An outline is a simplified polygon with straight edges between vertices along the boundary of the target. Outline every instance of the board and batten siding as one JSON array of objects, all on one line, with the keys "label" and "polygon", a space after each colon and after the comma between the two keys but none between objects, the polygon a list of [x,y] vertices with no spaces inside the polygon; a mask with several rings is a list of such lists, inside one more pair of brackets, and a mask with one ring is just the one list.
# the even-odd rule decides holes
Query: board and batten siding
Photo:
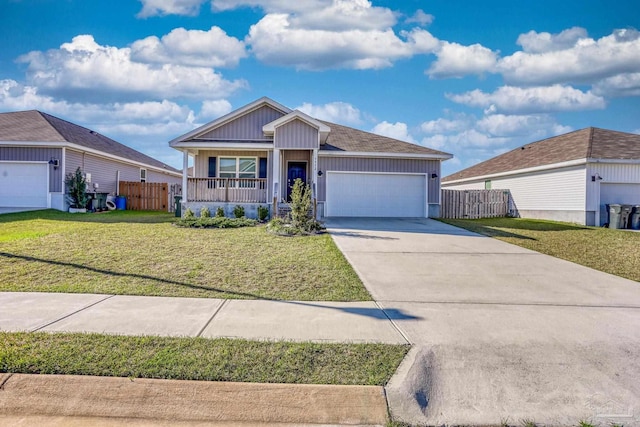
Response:
[{"label": "board and batten siding", "polygon": [[62,192],[63,171],[62,168],[62,148],[17,147],[8,147],[4,146],[0,148],[0,160],[7,161],[45,162],[47,162],[52,159],[58,159],[61,165],[56,169],[51,165],[49,165],[49,192]]},{"label": "board and batten siding", "polygon": [[328,157],[320,156],[318,159],[318,170],[323,172],[322,176],[318,177],[318,200],[322,202],[326,202],[326,171],[362,172],[395,173],[425,173],[429,178],[433,172],[439,176],[435,179],[428,178],[428,204],[440,204],[440,161],[436,160],[408,159],[354,157]]},{"label": "board and batten siding", "polygon": [[234,120],[208,132],[197,136],[201,138],[223,140],[251,140],[258,141],[266,139],[262,129],[264,125],[273,121],[283,116],[284,114],[270,107],[265,105]]},{"label": "board and batten siding", "polygon": [[284,149],[317,149],[319,145],[318,130],[299,119],[295,119],[284,124],[276,128],[275,132],[274,147]]},{"label": "board and batten siding", "polygon": [[[117,173],[120,172],[120,181],[128,181],[139,182],[141,166],[129,164],[78,151],[67,149],[65,165],[66,173],[73,173],[79,166],[84,173],[91,173],[91,182],[88,187],[92,192],[94,182],[99,184],[98,192],[107,192],[113,195],[117,194]],[[181,183],[181,178],[175,176],[154,171],[147,168],[147,177],[146,182],[153,182],[173,184],[177,183]]]}]

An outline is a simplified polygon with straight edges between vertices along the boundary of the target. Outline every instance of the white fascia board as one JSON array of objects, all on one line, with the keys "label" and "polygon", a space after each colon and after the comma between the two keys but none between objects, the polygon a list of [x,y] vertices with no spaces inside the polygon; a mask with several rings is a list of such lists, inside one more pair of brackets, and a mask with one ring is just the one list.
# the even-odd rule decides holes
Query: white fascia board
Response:
[{"label": "white fascia board", "polygon": [[268,150],[273,149],[273,142],[265,143],[252,143],[244,142],[246,143],[232,142],[199,142],[187,141],[179,143],[172,147],[173,148],[181,151],[194,149],[195,150],[214,150],[223,149],[250,150]]},{"label": "white fascia board", "polygon": [[182,141],[190,139],[197,135],[213,129],[222,125],[254,110],[264,105],[268,105],[275,109],[287,114],[291,112],[291,109],[276,102],[267,97],[263,97],[255,101],[216,119],[197,128],[170,141],[169,145],[173,147]]},{"label": "white fascia board", "polygon": [[575,166],[586,165],[588,159],[584,158],[563,162],[557,163],[534,167],[492,174],[483,175],[460,179],[442,182],[442,186],[483,180],[502,177],[548,170],[558,169]]},{"label": "white fascia board", "polygon": [[330,132],[330,127],[324,124],[302,112],[298,110],[294,110],[288,114],[268,123],[263,126],[263,132],[266,134],[272,134],[275,130],[275,128],[283,125],[293,120],[297,119],[301,120],[306,123],[315,128],[321,133],[326,133]]},{"label": "white fascia board", "polygon": [[453,156],[449,154],[430,154],[408,153],[373,152],[358,152],[336,151],[330,151],[320,150],[318,155],[321,157],[357,157],[380,158],[394,158],[417,159],[444,160],[452,158]]},{"label": "white fascia board", "polygon": [[588,164],[589,163],[598,164],[598,163],[603,164],[601,163],[610,164],[640,164],[640,159],[604,159],[591,158],[587,159]]},{"label": "white fascia board", "polygon": [[53,142],[31,141],[0,141],[0,145],[15,146],[41,147],[60,148],[66,148],[89,153],[120,162],[132,164],[148,169],[176,176],[181,176],[182,172],[175,172],[147,164],[107,153],[69,142]]}]

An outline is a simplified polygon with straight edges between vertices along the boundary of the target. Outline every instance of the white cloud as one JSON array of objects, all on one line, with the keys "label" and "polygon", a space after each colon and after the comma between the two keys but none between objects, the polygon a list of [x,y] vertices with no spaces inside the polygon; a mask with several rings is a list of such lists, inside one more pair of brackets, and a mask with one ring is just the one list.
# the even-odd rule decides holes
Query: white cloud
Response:
[{"label": "white cloud", "polygon": [[497,61],[497,53],[479,44],[474,44],[469,46],[443,41],[440,48],[436,53],[437,58],[426,72],[432,78],[441,78],[462,77],[469,74],[477,74],[481,75],[488,72],[494,72]]},{"label": "white cloud", "polygon": [[487,108],[486,112],[499,112],[525,114],[564,111],[576,111],[606,108],[606,101],[600,96],[594,95],[591,91],[583,92],[569,86],[553,85],[547,86],[524,88],[509,86],[500,87],[492,93],[483,92],[479,90],[475,90],[461,94],[446,94],[447,98],[455,102],[474,107]]},{"label": "white cloud", "polygon": [[144,63],[177,64],[199,67],[233,67],[237,65],[239,60],[247,56],[243,42],[233,37],[228,36],[225,31],[218,27],[214,26],[208,31],[194,30],[187,30],[183,28],[176,28],[160,39],[154,35],[144,39],[135,41],[131,46],[131,60]]},{"label": "white cloud", "polygon": [[593,92],[597,94],[612,97],[636,96],[640,96],[640,72],[635,73],[626,73],[610,77],[600,81],[594,85]]},{"label": "white cloud", "polygon": [[508,137],[524,136],[529,137],[544,137],[550,129],[553,134],[565,133],[572,129],[557,124],[551,116],[545,115],[510,115],[496,114],[484,117],[476,123],[475,127],[479,131],[491,136]]},{"label": "white cloud", "polygon": [[310,103],[305,103],[295,108],[310,116],[318,119],[340,124],[349,125],[360,125],[363,121],[361,113],[359,109],[348,103],[342,102],[333,102],[322,105],[314,105]]},{"label": "white cloud", "polygon": [[595,40],[591,38],[579,38],[574,45],[566,49],[537,52],[517,52],[501,60],[497,67],[508,84],[527,85],[541,85],[559,83],[594,83],[600,80],[620,74],[638,72],[640,68],[640,32],[634,29],[614,30],[611,35]]},{"label": "white cloud", "polygon": [[91,35],[81,35],[73,38],[70,43],[65,43],[58,49],[53,49],[46,52],[34,51],[20,57],[19,62],[28,63],[27,77],[28,83],[39,88],[43,93],[56,94],[64,93],[67,98],[75,98],[87,101],[94,101],[144,96],[149,99],[194,98],[220,98],[225,97],[247,84],[242,80],[228,81],[210,68],[185,66],[169,64],[149,64],[132,61],[130,48],[121,48],[99,45]]},{"label": "white cloud", "polygon": [[201,109],[197,119],[207,122],[222,116],[232,111],[232,105],[227,100],[223,99],[221,100],[207,100],[202,103]]},{"label": "white cloud", "polygon": [[439,118],[435,120],[428,121],[421,124],[421,129],[424,133],[431,134],[438,134],[456,132],[460,132],[470,127],[470,118],[466,116],[460,116],[459,118],[453,119]]},{"label": "white cloud", "polygon": [[140,18],[145,18],[153,16],[178,15],[194,16],[198,14],[202,3],[207,0],[140,0],[143,6],[142,10],[136,15]]},{"label": "white cloud", "polygon": [[410,17],[405,20],[405,23],[415,23],[425,26],[423,25],[428,25],[432,23],[434,19],[434,16],[430,14],[425,13],[422,9],[418,9],[414,14],[414,15]]},{"label": "white cloud", "polygon": [[576,45],[579,40],[587,38],[587,32],[584,28],[578,27],[573,27],[556,34],[551,34],[547,32],[543,32],[539,33],[533,30],[519,36],[516,43],[522,47],[524,52],[535,53],[539,53],[546,52],[569,49]]},{"label": "white cloud", "polygon": [[252,51],[259,60],[269,64],[285,66],[294,66],[299,69],[320,70],[335,68],[370,69],[377,69],[391,66],[395,60],[411,57],[418,51],[424,51],[427,41],[426,30],[416,29],[403,34],[404,40],[398,37],[392,29],[363,30],[359,29],[342,31],[312,30],[292,26],[288,14],[269,14],[252,26],[246,41],[251,46]]},{"label": "white cloud", "polygon": [[382,121],[384,122],[379,123],[373,128],[371,132],[380,135],[412,143],[418,143],[409,133],[407,123],[397,122],[392,124],[386,121]]}]

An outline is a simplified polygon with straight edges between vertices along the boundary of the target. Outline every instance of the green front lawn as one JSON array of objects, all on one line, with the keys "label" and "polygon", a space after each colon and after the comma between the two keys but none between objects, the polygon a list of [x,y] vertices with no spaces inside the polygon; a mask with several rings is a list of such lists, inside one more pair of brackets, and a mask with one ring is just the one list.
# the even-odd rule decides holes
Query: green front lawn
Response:
[{"label": "green front lawn", "polygon": [[231,339],[136,337],[89,334],[35,333],[14,333],[0,332],[0,372],[47,374],[85,375],[216,381],[364,385],[386,385],[409,349],[408,345],[362,344],[330,344],[252,341]]},{"label": "green front lawn", "polygon": [[573,262],[598,270],[640,282],[640,233],[635,232],[583,226],[567,223],[549,221],[513,218],[489,218],[476,220],[441,219],[441,221],[542,253]]},{"label": "green front lawn", "polygon": [[50,210],[0,215],[0,291],[33,291],[227,298],[344,301],[371,300],[370,296],[353,270],[328,234],[306,237],[287,238],[274,236],[265,232],[264,227],[251,227],[235,229],[200,229],[180,228],[171,224],[175,218],[171,214],[150,212],[116,211],[99,214],[71,214]]}]

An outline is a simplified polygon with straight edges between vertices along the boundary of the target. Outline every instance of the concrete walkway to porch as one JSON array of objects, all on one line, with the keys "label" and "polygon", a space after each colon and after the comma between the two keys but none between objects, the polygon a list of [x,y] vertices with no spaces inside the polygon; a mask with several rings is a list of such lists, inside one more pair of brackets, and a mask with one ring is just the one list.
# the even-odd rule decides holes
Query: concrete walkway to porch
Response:
[{"label": "concrete walkway to porch", "polygon": [[0,297],[0,331],[90,332],[107,334],[204,337],[208,338],[227,337],[266,340],[363,343],[368,342],[403,344],[409,343],[394,325],[394,318],[405,318],[401,311],[383,310],[374,302],[340,302],[237,300],[86,294],[18,292],[1,292]]}]

